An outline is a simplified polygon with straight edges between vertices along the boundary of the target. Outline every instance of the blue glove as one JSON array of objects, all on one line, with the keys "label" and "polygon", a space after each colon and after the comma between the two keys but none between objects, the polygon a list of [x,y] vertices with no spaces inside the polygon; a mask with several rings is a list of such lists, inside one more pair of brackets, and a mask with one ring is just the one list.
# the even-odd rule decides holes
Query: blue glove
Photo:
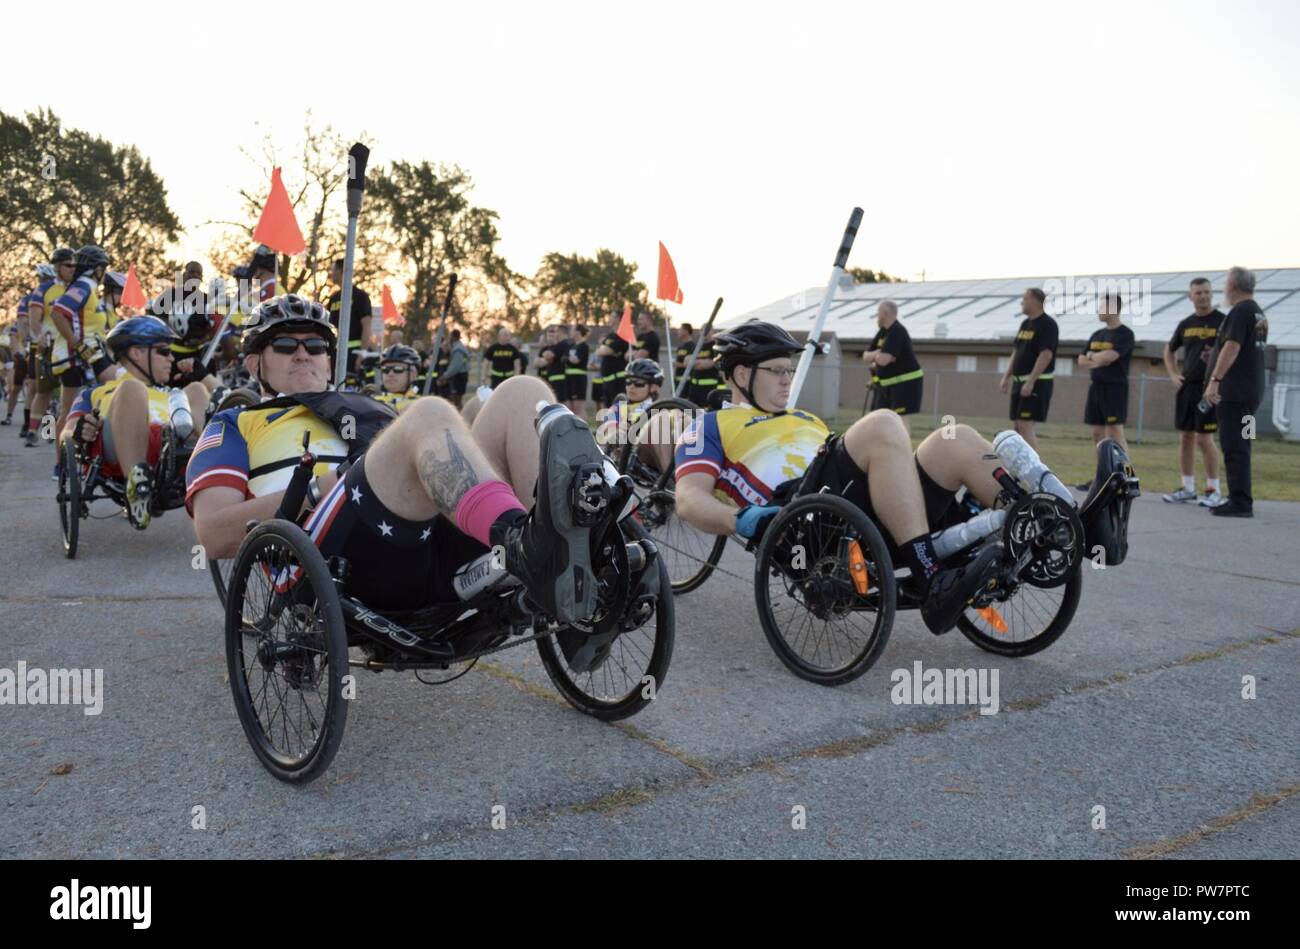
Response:
[{"label": "blue glove", "polygon": [[763,521],[773,516],[779,512],[779,507],[774,505],[761,506],[751,505],[740,510],[736,516],[736,533],[747,539],[752,538]]}]

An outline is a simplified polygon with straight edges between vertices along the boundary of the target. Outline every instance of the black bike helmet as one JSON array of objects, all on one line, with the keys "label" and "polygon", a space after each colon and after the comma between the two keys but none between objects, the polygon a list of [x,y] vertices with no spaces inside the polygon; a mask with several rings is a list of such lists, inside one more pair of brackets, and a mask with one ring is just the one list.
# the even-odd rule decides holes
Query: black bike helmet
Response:
[{"label": "black bike helmet", "polygon": [[[719,361],[723,378],[730,381],[736,366],[755,366],[767,359],[784,356],[792,356],[803,349],[785,329],[770,323],[756,320],[750,320],[730,330],[719,333],[712,341],[712,349]],[[758,407],[753,395],[751,385],[740,388],[749,404]]]},{"label": "black bike helmet", "polygon": [[74,258],[74,265],[77,276],[84,274],[102,266],[106,268],[110,262],[109,255],[100,247],[93,245],[87,245],[76,250]]},{"label": "black bike helmet", "polygon": [[256,307],[243,326],[244,353],[249,354],[258,353],[268,344],[273,336],[283,332],[313,332],[330,342],[332,354],[337,338],[337,333],[329,318],[328,311],[321,305],[295,294],[288,294],[272,299]]},{"label": "black bike helmet", "polygon": [[661,386],[664,380],[664,374],[657,362],[648,358],[640,358],[632,361],[625,369],[626,378],[633,379],[638,379],[652,385]]},{"label": "black bike helmet", "polygon": [[381,364],[386,364],[396,362],[404,364],[416,370],[420,368],[420,356],[412,347],[400,344],[395,344],[390,346],[383,352]]},{"label": "black bike helmet", "polygon": [[56,266],[61,264],[74,262],[75,258],[75,253],[71,248],[61,247],[54,251],[49,261]]},{"label": "black bike helmet", "polygon": [[124,292],[126,281],[126,275],[120,272],[110,271],[105,274],[103,283],[106,290],[120,294]]}]

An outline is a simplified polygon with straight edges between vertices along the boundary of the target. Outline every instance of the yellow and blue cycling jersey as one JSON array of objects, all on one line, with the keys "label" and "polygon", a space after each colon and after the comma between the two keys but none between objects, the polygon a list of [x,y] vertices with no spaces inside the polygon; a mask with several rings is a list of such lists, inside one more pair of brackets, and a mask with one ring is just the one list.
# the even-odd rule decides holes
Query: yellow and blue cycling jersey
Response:
[{"label": "yellow and blue cycling jersey", "polygon": [[192,498],[200,491],[217,486],[231,487],[243,492],[246,498],[275,494],[286,489],[302,454],[303,431],[310,432],[309,450],[318,457],[314,472],[318,475],[327,473],[346,460],[348,448],[333,426],[301,404],[288,407],[266,408],[254,406],[225,410],[214,416],[195,445],[186,472],[186,506],[192,516]]},{"label": "yellow and blue cycling jersey", "polygon": [[[101,418],[106,417],[112,398],[126,377],[122,376],[103,383],[81,389],[69,412],[68,423],[75,427],[76,419],[98,408]],[[168,401],[168,390],[164,388],[147,386],[150,427],[159,427],[167,424],[170,418],[170,409]]]},{"label": "yellow and blue cycling jersey", "polygon": [[829,434],[827,426],[816,416],[801,410],[772,414],[747,405],[728,406],[720,410],[708,412],[690,426],[679,441],[675,454],[676,476],[678,480],[689,474],[704,473],[715,477],[714,495],[741,506],[768,503],[778,485],[802,476]]},{"label": "yellow and blue cycling jersey", "polygon": [[617,401],[610,407],[599,412],[597,417],[599,424],[595,433],[595,438],[599,444],[604,445],[619,441],[619,429],[624,429],[635,424],[653,403],[653,398],[648,398],[636,403],[625,400]]},{"label": "yellow and blue cycling jersey", "polygon": [[393,408],[399,415],[422,396],[418,389],[413,387],[404,393],[395,393],[383,392],[373,396],[377,400]]},{"label": "yellow and blue cycling jersey", "polygon": [[[52,312],[58,312],[70,322],[75,340],[79,343],[86,339],[88,326],[94,324],[94,317],[100,302],[97,283],[91,274],[84,274],[78,278],[46,309],[47,317]],[[61,333],[57,333],[54,340],[52,363],[54,374],[61,374],[68,368],[70,352],[69,342]]]}]

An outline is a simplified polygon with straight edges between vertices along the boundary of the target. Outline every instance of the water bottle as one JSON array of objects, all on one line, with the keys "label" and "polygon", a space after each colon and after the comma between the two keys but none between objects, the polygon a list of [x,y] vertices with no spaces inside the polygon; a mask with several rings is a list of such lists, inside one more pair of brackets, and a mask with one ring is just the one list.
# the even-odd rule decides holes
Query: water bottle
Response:
[{"label": "water bottle", "polygon": [[181,389],[171,389],[168,394],[169,414],[173,431],[177,439],[183,441],[192,433],[194,426],[188,398],[185,392]]},{"label": "water bottle", "polygon": [[932,541],[937,557],[943,559],[979,541],[1002,528],[1008,514],[1005,510],[987,509],[969,520],[932,535]]},{"label": "water bottle", "polygon": [[1070,491],[1041,460],[1036,451],[1016,432],[1008,430],[996,434],[993,443],[994,450],[1011,476],[1028,484],[1031,490],[1051,493],[1074,505],[1074,498]]},{"label": "water bottle", "polygon": [[495,549],[484,554],[457,570],[453,578],[453,587],[462,601],[469,601],[480,594],[496,587],[511,577],[505,569],[504,551]]}]

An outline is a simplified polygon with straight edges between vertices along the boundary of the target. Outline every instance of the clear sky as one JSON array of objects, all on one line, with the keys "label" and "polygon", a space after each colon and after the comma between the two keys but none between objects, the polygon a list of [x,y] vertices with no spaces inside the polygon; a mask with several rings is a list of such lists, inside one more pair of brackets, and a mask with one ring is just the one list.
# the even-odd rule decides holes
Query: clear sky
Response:
[{"label": "clear sky", "polygon": [[[1294,0],[1243,2],[814,2],[394,3],[287,2],[93,3],[70,0],[53,8],[10,5],[10,38],[0,63],[0,109],[11,113],[49,105],[69,124],[140,146],[162,175],[188,234],[182,250],[200,255],[212,237],[192,225],[233,214],[250,169],[235,147],[269,129],[297,135],[306,108],[347,135],[364,130],[376,140],[372,158],[457,162],[475,176],[477,201],[499,212],[503,252],[514,269],[532,275],[543,253],[611,248],[640,263],[642,278],[653,288],[658,239],[673,253],[686,299],[680,318],[702,317],[719,294],[732,315],[826,280],[843,224],[855,203],[867,212],[851,262],[911,279],[1144,271],[1300,264],[1300,9]],[[55,28],[75,39],[76,52],[56,59]]]}]

